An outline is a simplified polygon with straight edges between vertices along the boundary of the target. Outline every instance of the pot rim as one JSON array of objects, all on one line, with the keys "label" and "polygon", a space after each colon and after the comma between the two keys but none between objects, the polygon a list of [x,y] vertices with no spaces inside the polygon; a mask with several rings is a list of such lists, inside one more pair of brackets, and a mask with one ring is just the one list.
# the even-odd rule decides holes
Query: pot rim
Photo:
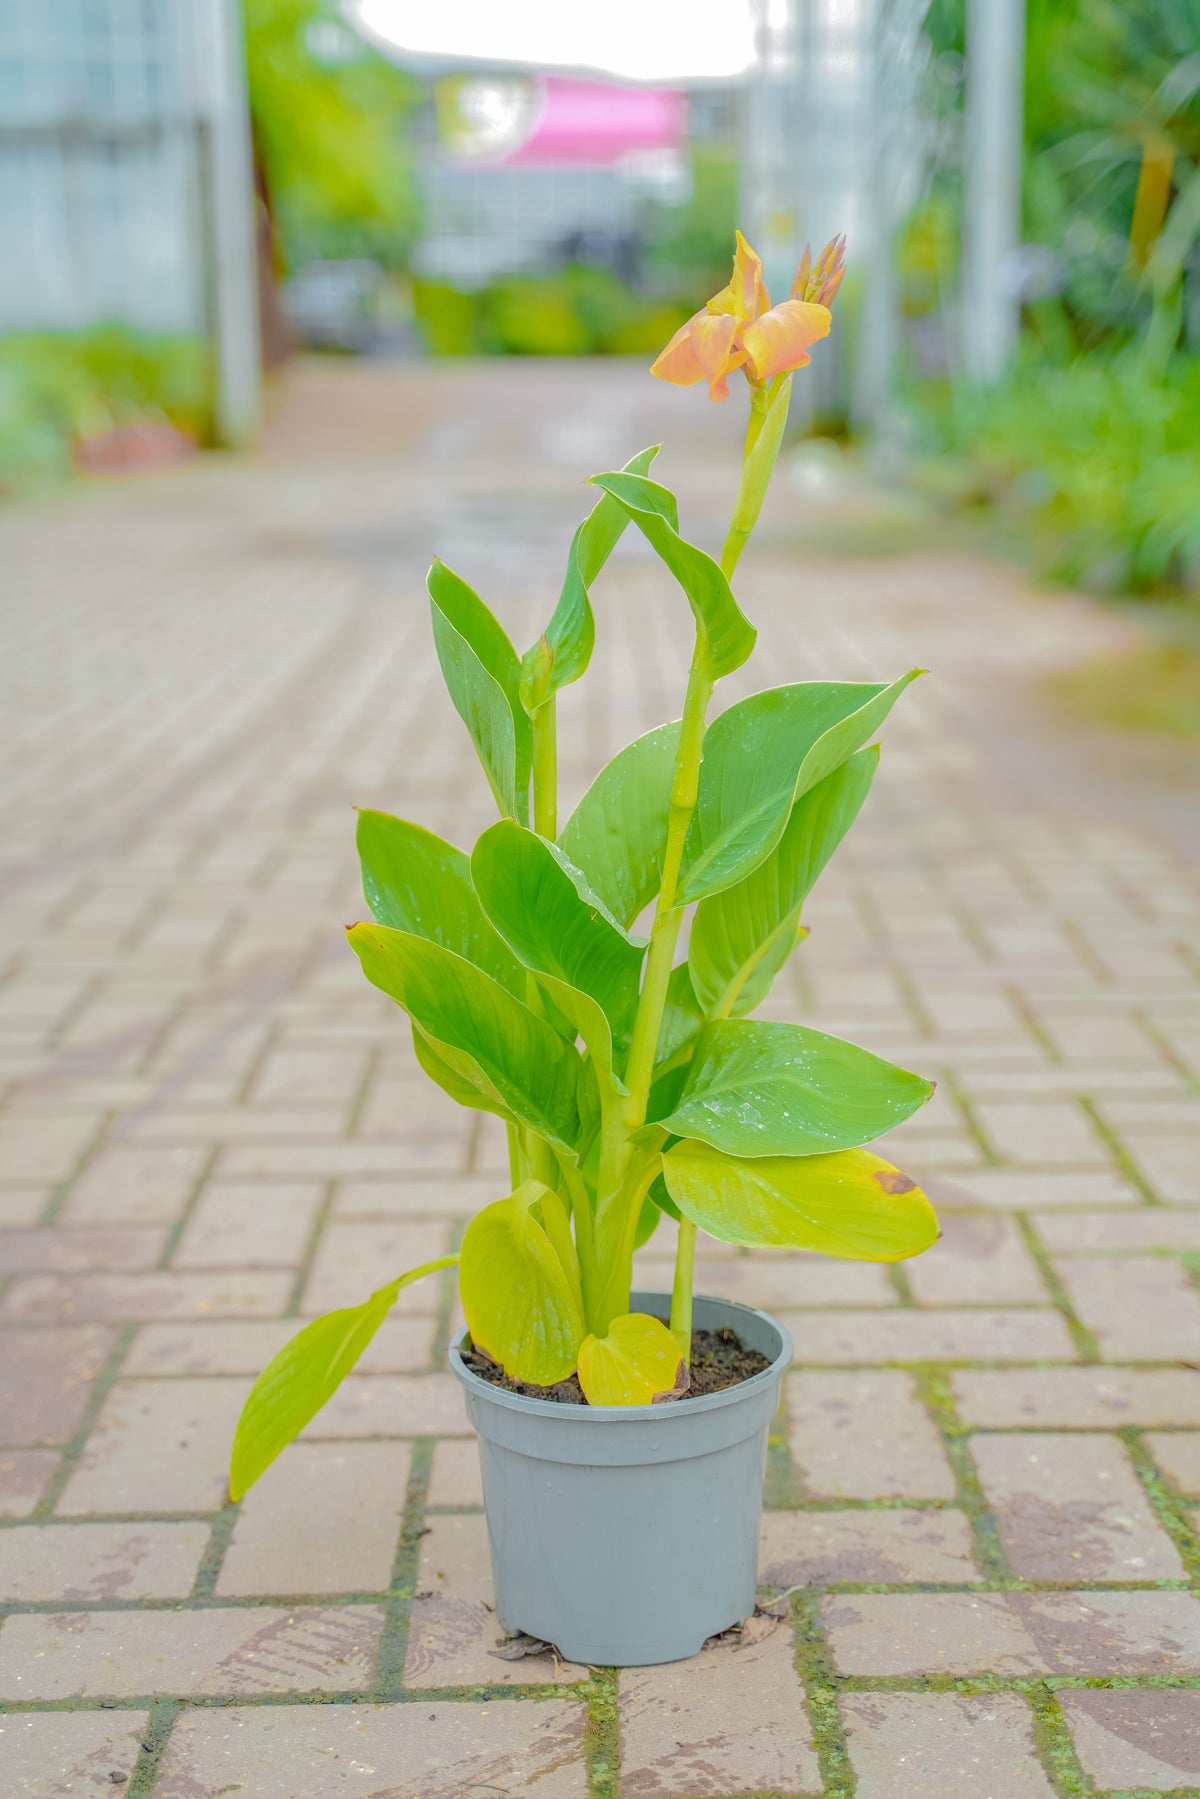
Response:
[{"label": "pot rim", "polygon": [[[789,1331],[772,1313],[721,1296],[696,1294],[693,1301],[719,1305],[733,1312],[764,1319],[781,1339],[780,1351],[769,1366],[744,1381],[712,1393],[656,1405],[599,1407],[567,1404],[511,1392],[476,1375],[461,1358],[461,1346],[470,1333],[464,1324],[447,1347],[451,1370],[467,1390],[480,1399],[520,1413],[548,1418],[557,1416],[564,1423],[598,1426],[607,1422],[661,1427],[673,1420],[723,1408],[757,1395],[767,1384],[780,1378],[793,1361],[794,1347]],[[636,1288],[630,1299],[661,1300],[669,1309],[671,1294]]]}]

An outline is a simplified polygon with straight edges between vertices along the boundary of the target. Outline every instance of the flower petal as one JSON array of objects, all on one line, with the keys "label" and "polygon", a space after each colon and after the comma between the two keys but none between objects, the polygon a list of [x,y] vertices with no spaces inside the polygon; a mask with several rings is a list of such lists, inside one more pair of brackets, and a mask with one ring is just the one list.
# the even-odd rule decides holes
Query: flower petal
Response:
[{"label": "flower petal", "polygon": [[770,306],[770,299],[762,279],[762,261],[738,230],[733,272],[730,283],[709,301],[706,309],[710,314],[721,315],[732,314],[742,321],[756,320],[762,311]]},{"label": "flower petal", "polygon": [[652,366],[651,372],[658,377],[678,385],[690,385],[702,379],[709,381],[711,399],[726,399],[728,391],[725,376],[744,361],[744,352],[736,341],[740,321],[732,315],[712,315],[703,311],[693,316],[673,337]]},{"label": "flower petal", "polygon": [[770,309],[755,322],[746,326],[742,335],[747,362],[755,380],[762,381],[780,373],[806,366],[810,360],[807,352],[809,346],[829,334],[831,320],[829,310],[822,305],[796,300],[788,300]]},{"label": "flower petal", "polygon": [[705,378],[705,372],[699,361],[693,337],[694,328],[705,315],[699,312],[679,328],[651,366],[651,373],[660,379],[679,385],[690,385]]}]

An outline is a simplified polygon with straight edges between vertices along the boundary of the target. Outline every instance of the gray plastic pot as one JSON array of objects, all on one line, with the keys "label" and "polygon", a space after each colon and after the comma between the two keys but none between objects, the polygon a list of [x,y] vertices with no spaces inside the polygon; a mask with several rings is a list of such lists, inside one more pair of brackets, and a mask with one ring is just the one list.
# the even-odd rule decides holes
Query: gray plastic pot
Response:
[{"label": "gray plastic pot", "polygon": [[[696,1328],[732,1326],[744,1343],[768,1356],[771,1366],[749,1380],[711,1395],[637,1408],[568,1406],[510,1393],[472,1374],[459,1353],[468,1333],[460,1331],[448,1350],[451,1368],[464,1387],[469,1418],[478,1433],[497,1613],[502,1626],[554,1643],[569,1661],[624,1666],[673,1661],[697,1653],[706,1638],[751,1615],[755,1601],[757,1552],[768,1429],[793,1348],[787,1329],[761,1311],[728,1301],[698,1297],[693,1305]],[[669,1296],[634,1291],[630,1308],[668,1317]]]}]

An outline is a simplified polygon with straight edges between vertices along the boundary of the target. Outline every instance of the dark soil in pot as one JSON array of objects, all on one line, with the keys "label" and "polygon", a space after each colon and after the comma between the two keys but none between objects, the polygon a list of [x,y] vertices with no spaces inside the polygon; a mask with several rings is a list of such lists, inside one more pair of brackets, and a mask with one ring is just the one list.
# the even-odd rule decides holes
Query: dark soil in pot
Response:
[{"label": "dark soil in pot", "polygon": [[[716,1330],[695,1330],[692,1336],[690,1384],[683,1396],[693,1398],[717,1392],[748,1380],[770,1366],[768,1358],[760,1352],[745,1346],[732,1328],[726,1326]],[[541,1387],[511,1378],[484,1352],[465,1344],[461,1350],[463,1362],[478,1377],[509,1392],[566,1405],[587,1405],[577,1377],[574,1373],[566,1380],[549,1387]]]}]

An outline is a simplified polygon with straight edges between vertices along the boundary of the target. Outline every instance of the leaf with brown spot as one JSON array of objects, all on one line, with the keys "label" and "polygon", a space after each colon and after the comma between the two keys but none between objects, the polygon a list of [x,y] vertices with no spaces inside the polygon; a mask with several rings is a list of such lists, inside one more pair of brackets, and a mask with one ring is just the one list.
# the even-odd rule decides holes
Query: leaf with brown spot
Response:
[{"label": "leaf with brown spot", "polygon": [[878,1170],[873,1177],[885,1193],[897,1195],[913,1191],[917,1184],[912,1178],[905,1175],[898,1170]]}]

